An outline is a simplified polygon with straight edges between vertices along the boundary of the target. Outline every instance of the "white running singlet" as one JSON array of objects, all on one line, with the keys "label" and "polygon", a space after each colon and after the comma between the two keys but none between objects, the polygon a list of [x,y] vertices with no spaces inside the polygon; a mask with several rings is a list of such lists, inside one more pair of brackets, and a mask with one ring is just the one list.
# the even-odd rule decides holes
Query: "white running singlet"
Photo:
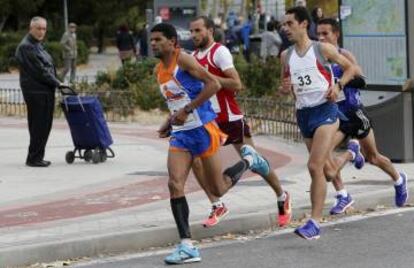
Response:
[{"label": "white running singlet", "polygon": [[326,94],[328,90],[334,82],[334,77],[332,72],[330,63],[323,57],[320,51],[320,42],[312,42],[311,45],[303,56],[298,55],[293,45],[289,48],[286,59],[287,65],[287,72],[284,76],[290,76],[296,98],[296,108],[299,109],[314,107],[324,103],[327,101]]}]

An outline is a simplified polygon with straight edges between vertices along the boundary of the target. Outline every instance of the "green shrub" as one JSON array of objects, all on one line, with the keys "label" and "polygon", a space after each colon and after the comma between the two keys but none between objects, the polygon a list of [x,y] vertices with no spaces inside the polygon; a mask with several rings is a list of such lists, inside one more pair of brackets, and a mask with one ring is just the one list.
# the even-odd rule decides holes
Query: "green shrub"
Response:
[{"label": "green shrub", "polygon": [[93,38],[93,26],[85,25],[78,25],[76,32],[77,36],[77,39],[80,40],[84,41],[86,46],[89,47],[91,47]]},{"label": "green shrub", "polygon": [[19,43],[27,33],[28,32],[3,32],[1,33],[0,34],[0,45],[3,46],[3,44],[14,43]]},{"label": "green shrub", "polygon": [[78,51],[77,64],[84,64],[88,63],[89,55],[89,49],[85,42],[81,40],[78,40],[77,43]]},{"label": "green shrub", "polygon": [[[132,103],[144,110],[150,110],[156,108],[166,109],[164,101],[159,91],[159,87],[153,74],[154,67],[157,61],[154,59],[147,59],[143,61],[127,63],[115,72],[98,72],[96,79],[96,87],[98,91],[113,90],[126,90],[130,92],[133,98]],[[241,92],[242,96],[257,97],[272,97],[276,96],[279,83],[280,71],[279,60],[275,59],[265,62],[261,61],[257,58],[253,57],[250,63],[247,63],[242,56],[235,56],[235,65],[240,75],[245,89]]]},{"label": "green shrub", "polygon": [[56,68],[60,68],[63,67],[63,60],[62,55],[63,49],[60,43],[56,41],[51,41],[53,42],[48,42],[44,45],[46,50],[51,56],[53,60],[53,62]]},{"label": "green shrub", "polygon": [[164,101],[163,98],[159,92],[159,88],[157,83],[153,74],[153,70],[157,61],[154,59],[147,59],[142,61],[127,63],[116,71],[115,73],[107,72],[98,72],[96,79],[96,84],[98,88],[108,88],[108,87],[114,90],[128,90],[131,94],[133,99],[132,103],[144,110],[149,110],[158,108],[165,109]]},{"label": "green shrub", "polygon": [[240,93],[244,96],[252,97],[273,96],[277,94],[280,83],[280,63],[279,59],[272,59],[265,62],[256,57],[252,55],[250,63],[247,63],[241,55],[235,57],[235,66],[238,71],[245,89]]},{"label": "green shrub", "polygon": [[15,68],[17,67],[17,63],[15,57],[15,52],[18,45],[18,42],[8,42],[0,48],[0,71],[4,72],[8,72],[11,68]]}]

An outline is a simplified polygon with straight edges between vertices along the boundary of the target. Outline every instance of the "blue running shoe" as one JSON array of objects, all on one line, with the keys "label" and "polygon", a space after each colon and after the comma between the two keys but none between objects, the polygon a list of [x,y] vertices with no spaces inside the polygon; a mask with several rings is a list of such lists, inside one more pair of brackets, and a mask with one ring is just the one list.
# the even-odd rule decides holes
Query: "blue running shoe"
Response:
[{"label": "blue running shoe", "polygon": [[355,158],[351,161],[353,164],[355,168],[360,169],[364,166],[365,162],[365,159],[360,150],[360,145],[358,141],[353,139],[349,141],[347,146],[348,150],[349,151],[353,152],[355,154]]},{"label": "blue running shoe", "polygon": [[182,243],[180,243],[173,252],[169,255],[164,260],[166,264],[179,264],[196,262],[200,262],[201,260],[200,254],[198,248],[189,246]]},{"label": "blue running shoe", "polygon": [[395,191],[395,200],[396,206],[401,207],[403,207],[407,201],[408,199],[408,194],[407,179],[408,179],[406,174],[402,172],[399,173],[403,181],[401,185],[394,185]]},{"label": "blue running shoe", "polygon": [[307,240],[315,240],[320,238],[320,228],[316,222],[314,220],[310,219],[305,223],[305,224],[295,229],[294,233],[303,238]]},{"label": "blue running shoe", "polygon": [[263,158],[252,146],[248,145],[243,145],[241,148],[241,154],[243,159],[247,156],[251,156],[253,159],[253,163],[250,167],[251,170],[256,173],[264,177],[268,176],[270,171],[270,167],[269,164],[266,159]]},{"label": "blue running shoe", "polygon": [[347,196],[348,197],[345,197],[341,195],[337,195],[336,197],[336,201],[333,207],[331,208],[330,213],[332,215],[336,215],[341,214],[345,212],[347,208],[349,208],[354,202],[354,201],[349,193]]}]

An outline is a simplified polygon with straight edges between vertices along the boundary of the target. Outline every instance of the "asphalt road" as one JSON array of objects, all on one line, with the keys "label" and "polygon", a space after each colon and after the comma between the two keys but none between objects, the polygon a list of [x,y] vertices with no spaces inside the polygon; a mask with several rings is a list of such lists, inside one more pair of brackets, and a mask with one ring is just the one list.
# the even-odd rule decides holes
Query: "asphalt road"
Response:
[{"label": "asphalt road", "polygon": [[[232,241],[218,242],[211,244],[201,245],[202,262],[195,264],[187,264],[182,267],[189,268],[195,267],[200,268],[222,267],[231,268],[257,267],[310,268],[346,267],[355,268],[362,267],[367,268],[414,267],[414,208],[406,208],[374,213],[364,216],[357,216],[342,219],[338,222],[328,224],[322,228],[322,237],[316,241],[307,241],[299,238],[289,230],[271,233],[259,238],[253,237],[243,242],[239,241]],[[162,260],[172,249],[149,252],[132,255],[127,255],[91,261],[87,263],[80,264],[74,267],[97,268],[139,268],[166,267]]]}]

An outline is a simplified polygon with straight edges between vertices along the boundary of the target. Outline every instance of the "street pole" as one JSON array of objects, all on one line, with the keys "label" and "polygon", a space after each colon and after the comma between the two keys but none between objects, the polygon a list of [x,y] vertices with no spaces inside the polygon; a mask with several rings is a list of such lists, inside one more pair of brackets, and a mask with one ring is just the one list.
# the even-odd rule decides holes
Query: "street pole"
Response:
[{"label": "street pole", "polygon": [[65,30],[67,33],[68,29],[68,13],[67,4],[67,0],[64,0],[64,22]]},{"label": "street pole", "polygon": [[153,56],[153,54],[150,43],[150,31],[154,25],[154,14],[152,9],[146,9],[146,21],[148,25],[147,30],[146,28],[147,34],[147,42],[148,52],[148,56],[151,57]]}]

